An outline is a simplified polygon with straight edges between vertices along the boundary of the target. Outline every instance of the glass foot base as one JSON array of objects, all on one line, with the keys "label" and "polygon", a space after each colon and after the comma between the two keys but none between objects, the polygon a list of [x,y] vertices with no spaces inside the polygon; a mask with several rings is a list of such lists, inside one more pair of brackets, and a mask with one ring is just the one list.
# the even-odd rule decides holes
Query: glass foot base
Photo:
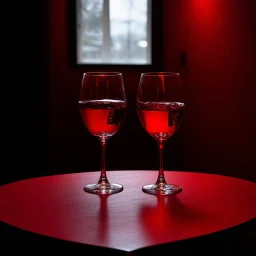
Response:
[{"label": "glass foot base", "polygon": [[118,193],[122,191],[123,191],[123,186],[119,184],[110,183],[106,185],[98,184],[89,184],[84,187],[84,191],[89,192],[87,193],[98,194],[113,194]]},{"label": "glass foot base", "polygon": [[149,194],[160,195],[170,195],[177,194],[181,192],[182,192],[182,187],[177,185],[170,184],[166,184],[160,185],[153,184],[151,185],[147,185],[143,186],[142,191]]}]

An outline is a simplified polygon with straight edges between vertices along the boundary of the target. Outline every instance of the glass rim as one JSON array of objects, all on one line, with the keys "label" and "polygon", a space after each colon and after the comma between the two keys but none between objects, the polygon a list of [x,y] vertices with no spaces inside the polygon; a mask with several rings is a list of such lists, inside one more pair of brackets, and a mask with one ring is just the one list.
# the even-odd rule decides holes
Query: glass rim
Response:
[{"label": "glass rim", "polygon": [[84,75],[97,76],[103,76],[101,75],[108,76],[119,76],[121,75],[122,77],[122,73],[120,72],[111,72],[105,71],[107,72],[84,72],[83,75],[86,76]]},{"label": "glass rim", "polygon": [[171,72],[144,72],[146,73],[142,73],[141,76],[180,76],[180,75],[179,73]]}]

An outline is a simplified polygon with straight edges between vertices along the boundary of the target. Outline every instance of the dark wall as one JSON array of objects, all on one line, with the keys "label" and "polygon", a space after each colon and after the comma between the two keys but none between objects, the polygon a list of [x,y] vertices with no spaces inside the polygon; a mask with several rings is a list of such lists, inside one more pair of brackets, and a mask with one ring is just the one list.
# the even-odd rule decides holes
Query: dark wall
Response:
[{"label": "dark wall", "polygon": [[[141,72],[150,70],[137,67],[111,67],[93,66],[76,67],[72,66],[68,57],[70,35],[67,29],[69,20],[67,6],[62,0],[57,0],[53,1],[49,1],[49,31],[50,55],[49,67],[50,99],[49,103],[50,107],[50,128],[49,165],[52,171],[61,173],[66,172],[76,172],[94,170],[99,170],[100,166],[100,145],[96,138],[89,134],[84,125],[78,111],[77,105],[79,88],[80,88],[83,72],[92,71],[118,71],[123,73],[124,80],[128,104],[128,111],[124,122],[119,132],[109,140],[107,150],[107,169],[154,169],[158,168],[158,152],[156,143],[142,128],[136,113],[135,106],[136,95]],[[174,166],[176,162],[171,162],[172,157],[165,163]]]},{"label": "dark wall", "polygon": [[[66,1],[61,0],[47,1],[40,0],[15,3],[9,16],[9,50],[8,85],[10,106],[8,110],[8,168],[1,172],[1,183],[24,178],[51,174],[97,170],[100,166],[100,145],[96,138],[89,134],[83,124],[78,112],[77,105],[78,93],[83,72],[96,70],[107,71],[119,71],[123,73],[129,107],[125,121],[119,132],[109,140],[107,152],[107,169],[158,169],[158,152],[156,143],[141,127],[135,111],[135,102],[140,73],[146,70],[130,67],[122,68],[72,67],[68,57],[68,11]],[[164,71],[180,71],[187,94],[187,108],[185,117],[180,130],[166,145],[165,154],[165,169],[175,168],[195,171],[217,173],[255,180],[254,146],[256,141],[255,134],[255,113],[254,100],[256,79],[254,74],[256,70],[255,45],[255,5],[253,0],[242,1],[202,0],[164,0],[163,26],[164,34]],[[187,58],[186,67],[181,65],[180,52],[185,52]]]},{"label": "dark wall", "polygon": [[8,97],[4,98],[7,102],[8,144],[8,157],[7,166],[2,166],[0,174],[0,184],[18,179],[26,178],[32,175],[36,176],[44,174],[47,166],[45,159],[46,147],[46,100],[47,76],[45,67],[47,59],[46,55],[45,26],[46,17],[44,16],[45,8],[43,1],[18,1],[10,5],[7,13],[8,41],[7,52],[8,56]]},{"label": "dark wall", "polygon": [[[156,143],[142,128],[135,110],[135,103],[138,84],[141,72],[149,71],[149,69],[134,67],[74,67],[69,58],[69,47],[70,35],[68,30],[69,22],[67,0],[42,1],[30,1],[13,6],[14,12],[9,21],[10,27],[9,36],[15,50],[10,53],[10,60],[15,58],[19,61],[12,64],[9,69],[10,72],[18,67],[15,78],[9,82],[10,96],[13,102],[13,108],[9,113],[9,129],[12,135],[9,140],[9,163],[8,172],[2,174],[2,180],[14,180],[28,177],[60,173],[99,170],[100,166],[100,145],[96,138],[89,134],[83,124],[77,108],[78,93],[80,86],[83,72],[92,71],[118,71],[123,73],[129,107],[123,125],[118,133],[109,141],[107,151],[107,169],[158,169],[158,152]],[[161,55],[157,56],[158,64],[156,70],[161,68]],[[167,158],[166,165],[174,166],[175,162]]]},{"label": "dark wall", "polygon": [[[256,114],[255,102],[256,84],[256,20],[255,16],[256,4],[254,0],[241,1],[224,0],[175,0],[171,1],[165,0],[164,16],[165,70],[175,70],[181,73],[187,93],[187,109],[182,128],[182,138],[181,143],[183,163],[184,168],[197,171],[202,171],[240,177],[256,181],[256,171],[255,150],[256,138],[255,134],[256,126],[255,118]],[[186,52],[187,64],[185,68],[180,65],[180,52]]]}]

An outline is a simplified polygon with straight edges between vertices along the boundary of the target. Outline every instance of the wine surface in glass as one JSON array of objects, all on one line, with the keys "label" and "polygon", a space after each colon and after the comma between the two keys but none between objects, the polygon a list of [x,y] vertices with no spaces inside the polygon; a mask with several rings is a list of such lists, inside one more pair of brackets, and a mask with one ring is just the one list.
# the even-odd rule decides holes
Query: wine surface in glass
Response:
[{"label": "wine surface in glass", "polygon": [[119,100],[104,99],[102,100],[79,101],[78,104],[79,110],[82,117],[83,121],[89,132],[96,136],[100,137],[104,136],[105,137],[109,137],[113,135],[118,131],[121,124],[124,118],[126,111],[126,102]]},{"label": "wine surface in glass", "polygon": [[180,102],[141,102],[137,104],[137,112],[143,127],[147,133],[157,140],[166,140],[174,134],[177,130],[179,126],[183,116],[185,104]]}]

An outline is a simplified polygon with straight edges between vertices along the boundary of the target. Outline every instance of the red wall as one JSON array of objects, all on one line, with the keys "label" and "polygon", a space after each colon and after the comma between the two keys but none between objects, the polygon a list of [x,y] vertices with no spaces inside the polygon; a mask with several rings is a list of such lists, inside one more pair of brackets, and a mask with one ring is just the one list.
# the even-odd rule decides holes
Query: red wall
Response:
[{"label": "red wall", "polygon": [[[179,71],[182,76],[187,95],[187,109],[182,128],[182,143],[180,148],[182,149],[183,167],[192,170],[203,171],[241,177],[255,180],[256,174],[255,148],[256,142],[255,132],[256,128],[255,116],[256,110],[255,104],[256,82],[256,20],[255,16],[256,4],[255,0],[224,0],[164,0],[164,37],[165,69]],[[187,58],[187,68],[180,67],[180,51],[185,51]]]},{"label": "red wall", "polygon": [[[176,168],[184,168],[189,170],[218,173],[246,178],[255,179],[255,171],[254,148],[256,144],[255,135],[255,114],[254,99],[256,80],[255,74],[256,68],[255,48],[256,42],[255,35],[255,5],[253,0],[242,1],[224,0],[164,0],[164,66],[166,71],[177,71],[181,73],[187,96],[187,109],[183,124],[176,138],[172,139],[166,149],[166,167],[172,167],[172,163],[177,164]],[[49,167],[55,172],[71,172],[95,169],[99,168],[99,146],[97,140],[86,132],[77,110],[77,100],[82,74],[89,70],[84,68],[73,68],[69,65],[68,56],[67,6],[61,0],[49,1],[49,107],[50,123],[48,127],[49,131]],[[145,168],[152,169],[157,168],[157,149],[155,143],[141,128],[133,108],[135,103],[137,87],[141,70],[137,69],[120,69],[115,71],[123,72],[130,111],[122,128],[109,143],[108,168],[135,169]],[[186,68],[180,66],[180,51],[185,51],[187,58],[187,64]]]}]

